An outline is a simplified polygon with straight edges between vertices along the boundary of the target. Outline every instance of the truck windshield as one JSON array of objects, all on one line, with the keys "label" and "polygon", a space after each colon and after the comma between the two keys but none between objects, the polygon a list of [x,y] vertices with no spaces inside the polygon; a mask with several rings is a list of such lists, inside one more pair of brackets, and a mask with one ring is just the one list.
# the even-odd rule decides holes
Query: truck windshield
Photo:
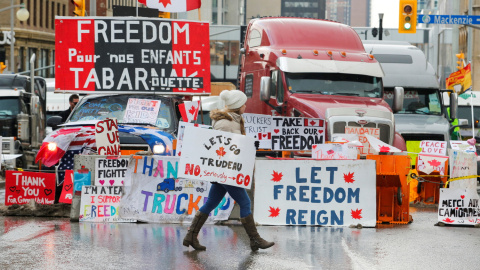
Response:
[{"label": "truck windshield", "polygon": [[124,117],[129,99],[139,99],[160,100],[160,107],[157,116],[155,126],[161,129],[172,131],[175,129],[175,118],[174,105],[171,98],[168,98],[156,95],[112,95],[114,96],[88,97],[80,102],[80,103],[72,112],[67,122],[73,122],[93,120],[103,120],[107,118],[116,118],[119,124],[121,124],[154,125],[147,122],[143,123],[137,120],[133,123],[128,123],[124,121]]},{"label": "truck windshield", "polygon": [[[442,113],[441,107],[442,105],[438,89],[418,89],[404,88],[404,100],[403,109],[395,113],[402,114],[420,114],[437,115],[441,115]],[[392,108],[393,102],[393,98],[394,94],[393,89],[386,87],[384,97],[385,95],[385,100]]]},{"label": "truck windshield", "polygon": [[19,99],[17,98],[1,98],[0,101],[0,118],[5,118],[13,116],[17,116],[20,112],[20,108]]},{"label": "truck windshield", "polygon": [[362,97],[378,98],[382,97],[382,85],[381,78],[362,75],[352,74],[328,73],[289,73],[285,72],[285,76],[288,89],[292,93],[307,93],[327,95],[355,96]]}]

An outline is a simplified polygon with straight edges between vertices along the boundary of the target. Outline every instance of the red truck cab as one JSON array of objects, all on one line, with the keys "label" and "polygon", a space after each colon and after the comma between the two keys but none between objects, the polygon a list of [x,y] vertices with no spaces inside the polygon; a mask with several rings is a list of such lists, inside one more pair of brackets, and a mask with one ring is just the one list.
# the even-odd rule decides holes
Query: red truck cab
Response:
[{"label": "red truck cab", "polygon": [[[301,18],[268,17],[251,20],[247,28],[241,62],[240,81],[240,88],[248,97],[246,112],[251,113],[297,117],[320,118],[326,120],[327,142],[333,134],[344,133],[347,127],[375,128],[381,140],[402,150],[406,150],[405,141],[394,129],[394,117],[391,107],[384,101],[382,78],[384,74],[380,65],[372,55],[367,54],[357,33],[350,27],[340,23],[324,20]],[[400,110],[403,100],[403,89],[395,89],[395,99],[392,110]],[[361,154],[368,154],[367,148]]]}]

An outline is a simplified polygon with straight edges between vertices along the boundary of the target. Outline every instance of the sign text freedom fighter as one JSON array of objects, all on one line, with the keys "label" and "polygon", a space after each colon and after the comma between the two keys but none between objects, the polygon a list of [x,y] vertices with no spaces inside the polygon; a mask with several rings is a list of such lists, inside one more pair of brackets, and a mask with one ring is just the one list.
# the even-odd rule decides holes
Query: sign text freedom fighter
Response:
[{"label": "sign text freedom fighter", "polygon": [[210,87],[209,23],[203,22],[166,20],[147,18],[125,18],[121,17],[109,18],[80,19],[69,17],[56,17],[56,90],[90,93],[96,91],[115,93],[119,91],[157,91],[167,94],[179,93],[186,94],[210,94]]}]

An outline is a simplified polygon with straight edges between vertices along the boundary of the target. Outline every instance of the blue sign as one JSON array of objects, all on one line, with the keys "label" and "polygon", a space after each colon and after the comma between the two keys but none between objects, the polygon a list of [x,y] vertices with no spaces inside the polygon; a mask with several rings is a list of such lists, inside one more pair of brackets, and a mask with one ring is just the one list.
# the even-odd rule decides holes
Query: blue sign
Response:
[{"label": "blue sign", "polygon": [[421,14],[417,16],[417,22],[419,23],[434,24],[460,24],[471,25],[480,24],[480,16],[462,15],[427,15]]}]

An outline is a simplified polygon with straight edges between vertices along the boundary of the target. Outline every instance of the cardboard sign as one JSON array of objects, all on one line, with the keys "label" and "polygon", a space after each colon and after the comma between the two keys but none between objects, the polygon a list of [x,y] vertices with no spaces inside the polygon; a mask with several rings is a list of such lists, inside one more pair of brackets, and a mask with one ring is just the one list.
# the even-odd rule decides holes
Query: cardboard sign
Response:
[{"label": "cardboard sign", "polygon": [[[127,171],[126,182],[124,189],[124,195],[122,198],[120,216],[123,218],[130,218],[148,222],[173,223],[191,222],[195,214],[206,201],[211,184],[205,181],[189,179],[182,179],[177,177],[181,168],[178,163],[179,157],[153,156],[133,156],[134,162],[131,162]],[[211,213],[206,223],[212,223],[219,220],[227,220],[233,208],[234,202],[231,197],[227,195]]]},{"label": "cardboard sign", "polygon": [[476,150],[475,146],[468,144],[468,142],[466,141],[454,141],[452,140],[450,141],[451,149],[455,150],[459,150],[464,152],[475,153],[476,151]]},{"label": "cardboard sign", "polygon": [[74,188],[73,184],[74,172],[73,170],[66,170],[65,172],[65,176],[63,184],[63,186],[60,198],[59,197],[59,202],[62,203],[71,204],[72,202]]},{"label": "cardboard sign", "polygon": [[214,130],[210,130],[194,127],[187,127],[185,129],[182,151],[179,164],[179,177],[208,181],[212,181],[224,184],[236,186],[249,189],[252,183],[255,158],[255,152],[254,139],[238,134]]},{"label": "cardboard sign", "polygon": [[323,119],[322,119],[291,117],[272,117],[272,150],[311,150],[314,144],[323,144],[325,141],[325,128]]},{"label": "cardboard sign", "polygon": [[89,94],[93,92],[111,93],[126,92],[153,92],[161,94],[210,94],[210,62],[209,23],[137,17],[57,17],[55,21],[55,90]]},{"label": "cardboard sign", "polygon": [[123,123],[148,123],[154,125],[156,125],[157,120],[158,112],[160,108],[161,100],[140,99],[134,98],[129,98],[123,119]]},{"label": "cardboard sign", "polygon": [[119,217],[119,213],[121,210],[120,204],[122,196],[122,187],[106,187],[86,185],[82,187],[81,203],[80,208],[79,221],[84,222],[137,222],[133,219],[124,219]]},{"label": "cardboard sign", "polygon": [[422,150],[421,150],[420,154],[437,155],[442,156],[446,156],[447,142],[445,141],[435,141],[423,140],[425,141],[421,141],[420,146]]},{"label": "cardboard sign", "polygon": [[244,118],[245,125],[244,123],[246,135],[256,139],[259,149],[269,149],[273,146],[271,145],[272,127],[272,116],[268,115],[256,114],[245,113],[241,116]]},{"label": "cardboard sign", "polygon": [[334,161],[326,160],[322,161],[310,160],[257,160],[256,165],[255,176],[255,193],[254,216],[256,222],[267,225],[312,225],[335,226],[345,226],[361,224],[367,227],[376,227],[376,177],[375,160],[338,160]]},{"label": "cardboard sign", "polygon": [[209,125],[205,125],[193,123],[186,122],[180,121],[179,123],[179,127],[177,135],[177,142],[175,154],[177,156],[181,156],[182,152],[183,142],[185,132],[185,127],[190,126],[192,126],[206,129],[210,129],[213,128]]},{"label": "cardboard sign", "polygon": [[95,129],[95,135],[97,150],[98,155],[103,155],[116,156],[120,155],[120,145],[118,129],[118,122],[116,118],[108,118],[97,122]]},{"label": "cardboard sign", "polygon": [[480,224],[480,215],[479,196],[476,189],[443,188],[440,188],[440,195],[438,209],[438,221],[448,224],[463,225],[471,225]]},{"label": "cardboard sign", "polygon": [[102,158],[96,158],[95,161],[95,186],[123,186],[126,173],[128,167],[128,163],[129,163],[127,158],[112,159]]},{"label": "cardboard sign", "polygon": [[463,188],[476,189],[477,185],[477,159],[475,153],[469,153],[461,151],[456,151],[452,149],[449,149],[449,164],[450,178],[463,177],[467,176],[471,176],[471,178],[463,179],[450,182],[449,187],[454,188]]},{"label": "cardboard sign", "polygon": [[381,129],[377,128],[353,127],[345,126],[345,133],[348,134],[357,134],[360,142],[362,143],[364,147],[359,149],[360,155],[375,154],[377,154],[371,146],[368,140],[365,135],[370,135],[378,139],[380,139],[380,130]]},{"label": "cardboard sign", "polygon": [[436,171],[440,173],[440,175],[446,175],[446,163],[448,159],[448,157],[444,156],[440,156],[432,155],[434,156],[424,155],[418,155],[417,158],[416,163],[416,167],[417,171],[420,171],[424,173],[429,174],[434,171]]},{"label": "cardboard sign", "polygon": [[27,204],[31,200],[35,200],[36,203],[43,204],[53,204],[55,199],[56,181],[55,173],[24,172],[16,171],[6,171],[5,182],[5,205],[22,204]]},{"label": "cardboard sign", "polygon": [[349,146],[345,144],[335,144],[317,144],[313,145],[312,154],[312,158],[317,159],[357,159],[358,151],[356,147]]}]

